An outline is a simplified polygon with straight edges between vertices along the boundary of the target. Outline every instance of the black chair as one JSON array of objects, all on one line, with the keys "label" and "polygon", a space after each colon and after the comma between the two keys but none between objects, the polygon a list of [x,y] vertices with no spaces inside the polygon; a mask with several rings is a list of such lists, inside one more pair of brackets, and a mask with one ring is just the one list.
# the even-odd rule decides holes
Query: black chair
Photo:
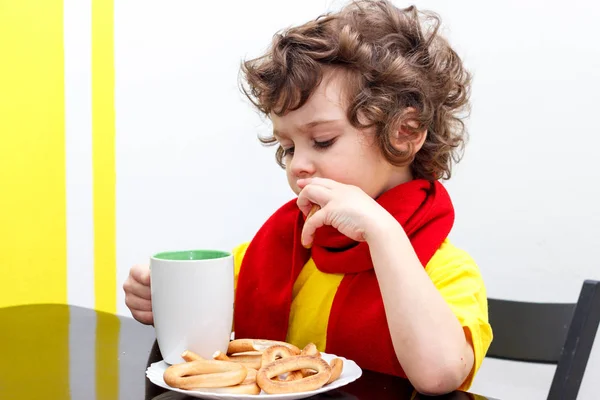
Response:
[{"label": "black chair", "polygon": [[583,284],[578,301],[574,304],[552,303],[536,303],[488,299],[489,318],[494,334],[494,338],[486,357],[538,363],[556,364],[557,366],[547,400],[576,400],[600,321],[600,281],[586,280]]}]

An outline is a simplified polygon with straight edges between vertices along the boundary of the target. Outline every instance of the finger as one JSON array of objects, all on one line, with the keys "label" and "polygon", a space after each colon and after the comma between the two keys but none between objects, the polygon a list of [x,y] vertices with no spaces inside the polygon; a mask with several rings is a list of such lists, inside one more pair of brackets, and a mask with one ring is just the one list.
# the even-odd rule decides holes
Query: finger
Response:
[{"label": "finger", "polygon": [[314,184],[320,186],[322,186],[329,189],[334,189],[337,185],[338,187],[339,183],[333,180],[325,178],[313,177],[315,178],[309,178],[301,179],[297,181],[297,185],[301,188],[302,188],[310,184]]},{"label": "finger", "polygon": [[310,212],[313,205],[316,204],[323,208],[330,201],[331,197],[331,190],[322,186],[312,185],[312,184],[305,187],[300,193],[298,197],[297,204],[300,209],[304,215],[308,215]]},{"label": "finger", "polygon": [[142,298],[132,295],[128,294],[125,298],[125,302],[128,308],[132,310],[141,311],[152,311],[152,305],[151,300],[146,299]]},{"label": "finger", "polygon": [[132,311],[132,316],[138,321],[144,324],[148,325],[152,325],[154,322],[153,317],[153,313],[150,311]]},{"label": "finger", "polygon": [[136,265],[131,268],[130,272],[130,276],[138,282],[139,282],[146,286],[150,286],[150,273],[149,266],[147,265]]},{"label": "finger", "polygon": [[339,182],[326,178],[314,177],[316,178],[312,178],[312,182],[313,184],[325,187],[329,189],[334,189],[338,186],[340,185]]},{"label": "finger", "polygon": [[144,299],[151,300],[151,290],[150,286],[144,285],[131,277],[126,280],[123,286],[123,288],[126,294],[130,294]]},{"label": "finger", "polygon": [[311,218],[307,219],[303,227],[301,238],[302,245],[306,248],[310,248],[312,245],[314,239],[314,235],[317,229],[321,227],[325,224],[325,220],[327,211],[322,209],[314,213],[314,214]]}]

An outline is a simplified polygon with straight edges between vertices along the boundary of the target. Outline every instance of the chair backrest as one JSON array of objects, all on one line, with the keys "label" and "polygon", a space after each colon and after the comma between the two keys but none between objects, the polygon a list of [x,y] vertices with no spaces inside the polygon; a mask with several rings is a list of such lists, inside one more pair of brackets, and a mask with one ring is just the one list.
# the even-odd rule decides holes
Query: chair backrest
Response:
[{"label": "chair backrest", "polygon": [[564,399],[576,399],[600,321],[600,281],[586,280],[583,284],[577,303],[568,304],[556,303],[539,303],[523,302],[494,299],[488,299],[489,318],[494,334],[494,338],[487,354],[488,357],[530,362],[556,364],[557,367],[547,400]]}]

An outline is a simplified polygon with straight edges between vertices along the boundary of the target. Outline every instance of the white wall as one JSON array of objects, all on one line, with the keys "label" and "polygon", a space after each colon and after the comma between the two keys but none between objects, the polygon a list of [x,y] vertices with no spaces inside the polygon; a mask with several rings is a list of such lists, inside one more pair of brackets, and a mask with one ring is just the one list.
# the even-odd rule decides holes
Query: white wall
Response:
[{"label": "white wall", "polygon": [[[600,236],[600,191],[597,181],[596,151],[600,143],[600,133],[596,121],[600,89],[599,4],[580,0],[564,3],[543,0],[491,2],[430,0],[415,3],[441,13],[447,35],[474,74],[472,117],[468,125],[472,137],[465,156],[448,185],[458,214],[452,240],[472,253],[482,270],[490,296],[543,301],[573,301],[584,278],[600,279],[600,264],[595,254]],[[128,315],[120,288],[132,264],[146,262],[149,255],[162,250],[205,247],[228,248],[251,238],[265,218],[293,195],[273,159],[273,150],[261,146],[255,136],[269,129],[239,92],[236,81],[241,59],[260,54],[267,46],[274,31],[315,17],[332,6],[329,0],[282,1],[268,0],[217,2],[139,1],[115,2],[115,36],[117,140],[117,243],[119,313]],[[473,390],[487,395],[517,399],[543,398],[553,371],[545,367],[537,379],[524,378],[518,367],[486,362]],[[600,375],[599,338],[579,398],[595,398],[590,377]]]}]

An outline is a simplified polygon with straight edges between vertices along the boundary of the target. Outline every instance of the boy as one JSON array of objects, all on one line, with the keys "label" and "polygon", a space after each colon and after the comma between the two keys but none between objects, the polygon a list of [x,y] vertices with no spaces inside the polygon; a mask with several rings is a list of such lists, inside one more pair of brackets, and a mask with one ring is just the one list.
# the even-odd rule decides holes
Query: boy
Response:
[{"label": "boy", "polygon": [[[469,388],[493,337],[487,318],[486,291],[477,265],[466,253],[452,246],[447,239],[455,218],[450,196],[438,181],[450,177],[452,164],[464,140],[464,127],[460,117],[468,105],[469,76],[458,56],[438,33],[439,20],[435,15],[419,13],[414,7],[399,10],[386,0],[359,0],[338,11],[277,35],[266,55],[243,63],[244,91],[253,104],[273,121],[273,137],[260,139],[266,144],[278,144],[277,161],[285,169],[290,187],[298,196],[273,214],[250,242],[235,249],[236,301],[234,320],[236,336],[284,340],[301,347],[312,341],[320,350],[353,359],[363,368],[407,377],[420,393],[437,394]],[[152,323],[148,269],[143,266],[134,266],[125,285],[126,302],[134,317],[144,323]],[[306,218],[316,204],[318,211]]]}]

